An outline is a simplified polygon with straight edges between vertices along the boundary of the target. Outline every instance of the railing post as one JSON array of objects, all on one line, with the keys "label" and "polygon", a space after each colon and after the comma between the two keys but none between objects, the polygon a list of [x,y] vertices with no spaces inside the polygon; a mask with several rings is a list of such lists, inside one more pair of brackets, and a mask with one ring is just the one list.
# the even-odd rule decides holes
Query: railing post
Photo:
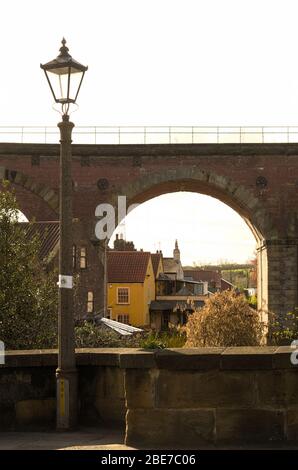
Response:
[{"label": "railing post", "polygon": [[118,127],[118,143],[120,146],[121,134],[121,129],[122,128]]},{"label": "railing post", "polygon": [[193,125],[191,129],[192,135],[192,145],[194,142],[194,130]]},{"label": "railing post", "polygon": [[169,125],[169,142],[171,145],[171,128]]},{"label": "railing post", "polygon": [[146,127],[144,127],[144,144],[146,144]]}]

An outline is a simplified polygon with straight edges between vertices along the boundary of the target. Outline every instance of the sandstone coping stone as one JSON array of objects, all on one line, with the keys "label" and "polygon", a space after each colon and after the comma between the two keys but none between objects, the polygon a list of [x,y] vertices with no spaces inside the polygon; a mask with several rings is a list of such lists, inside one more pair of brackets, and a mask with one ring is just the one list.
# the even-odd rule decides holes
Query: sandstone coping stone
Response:
[{"label": "sandstone coping stone", "polygon": [[273,359],[273,355],[278,347],[228,347],[222,352],[221,357],[221,369],[226,370],[226,369],[253,370],[272,369]]},{"label": "sandstone coping stone", "polygon": [[290,347],[292,346],[279,346],[273,356],[273,368],[276,369],[295,369],[295,367],[298,371],[298,366],[291,363],[291,355],[293,351],[296,351]]},{"label": "sandstone coping stone", "polygon": [[220,367],[220,363],[221,355],[225,348],[213,348],[198,348],[194,349],[180,348],[176,348],[157,351],[155,355],[157,367],[163,369],[170,369],[181,370],[185,369],[189,370],[192,369],[197,370],[202,369],[206,370],[211,369],[216,369]]},{"label": "sandstone coping stone", "polygon": [[127,351],[123,352],[119,351],[119,364],[121,368],[156,368],[155,351],[142,350],[138,349],[134,349],[131,351]]},{"label": "sandstone coping stone", "polygon": [[[111,366],[124,368],[154,368],[174,370],[210,370],[214,369],[227,370],[253,370],[286,369],[298,370],[298,366],[291,364],[290,355],[293,351],[290,346],[264,346],[260,347],[207,348],[178,348],[159,350],[149,350],[133,348],[90,348],[76,349],[77,366]],[[21,350],[5,352],[5,364],[0,364],[0,369],[6,368],[50,366],[57,366],[57,350],[53,349],[46,350]]]}]

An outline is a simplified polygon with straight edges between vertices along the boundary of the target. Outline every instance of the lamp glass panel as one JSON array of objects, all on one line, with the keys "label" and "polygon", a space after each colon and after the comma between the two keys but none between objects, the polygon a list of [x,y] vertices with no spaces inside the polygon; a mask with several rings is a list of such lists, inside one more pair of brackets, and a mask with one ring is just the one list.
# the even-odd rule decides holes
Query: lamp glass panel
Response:
[{"label": "lamp glass panel", "polygon": [[74,72],[74,69],[72,69],[72,72],[70,77],[70,81],[69,98],[74,101],[76,100],[77,94],[79,89],[83,74],[83,72],[79,71]]},{"label": "lamp glass panel", "polygon": [[67,102],[68,94],[67,96],[68,88],[68,73],[63,74],[51,73],[49,70],[48,75],[55,97],[56,101],[61,102]]}]

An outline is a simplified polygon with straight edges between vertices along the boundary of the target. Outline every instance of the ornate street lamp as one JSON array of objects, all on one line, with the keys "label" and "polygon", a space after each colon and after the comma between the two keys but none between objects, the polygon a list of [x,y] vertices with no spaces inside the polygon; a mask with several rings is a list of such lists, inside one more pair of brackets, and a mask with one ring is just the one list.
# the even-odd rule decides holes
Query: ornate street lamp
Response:
[{"label": "ornate street lamp", "polygon": [[73,309],[73,280],[72,249],[73,245],[72,238],[72,182],[71,167],[72,163],[71,144],[71,137],[74,124],[69,121],[69,108],[71,104],[75,104],[87,67],[80,64],[71,57],[64,38],[57,58],[41,66],[44,71],[56,104],[61,104],[62,122],[58,123],[60,131],[60,239],[59,266],[59,279],[58,283],[59,289],[58,332],[58,367],[56,371],[57,383],[57,429],[70,429],[76,426],[77,422],[78,408],[77,385],[77,374],[75,356],[74,322]]}]

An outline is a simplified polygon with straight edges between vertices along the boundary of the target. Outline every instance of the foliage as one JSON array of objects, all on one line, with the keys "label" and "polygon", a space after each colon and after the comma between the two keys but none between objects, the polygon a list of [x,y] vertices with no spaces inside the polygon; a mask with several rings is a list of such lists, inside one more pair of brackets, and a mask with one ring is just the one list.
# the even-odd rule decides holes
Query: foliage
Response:
[{"label": "foliage", "polygon": [[92,322],[85,321],[75,327],[76,347],[81,348],[93,348],[116,347],[155,349],[161,349],[173,347],[183,347],[186,337],[185,332],[173,327],[168,331],[159,333],[147,330],[141,333],[130,336],[122,336],[107,327],[101,325],[97,325]]},{"label": "foliage", "polygon": [[283,343],[288,344],[297,339],[298,337],[298,306],[292,311],[287,313],[281,322],[278,317],[272,313],[269,314],[270,322],[271,327],[269,333],[270,337],[270,341],[273,343],[279,344]]},{"label": "foliage", "polygon": [[1,261],[0,268],[0,338],[5,344],[6,349],[26,349],[55,347],[56,343],[57,317],[57,290],[55,274],[46,273],[39,260],[39,240],[35,237],[28,239],[23,226],[18,223],[18,213],[19,209],[14,192],[9,190],[8,183],[3,182],[3,189],[0,193],[0,257]]},{"label": "foliage", "polygon": [[140,346],[145,349],[162,349],[166,348],[166,345],[165,344],[156,332],[150,332],[146,338],[142,341]]},{"label": "foliage", "polygon": [[248,302],[251,307],[255,309],[257,309],[257,299],[256,295],[253,295],[248,297]]},{"label": "foliage", "polygon": [[84,321],[79,325],[75,327],[75,339],[77,348],[93,348],[116,347],[139,347],[141,342],[142,334],[138,334],[131,336],[121,336],[116,332],[107,327],[95,324],[94,322]]},{"label": "foliage", "polygon": [[175,348],[179,348],[184,346],[186,340],[186,336],[185,331],[181,328],[177,327],[171,324],[169,330],[157,333],[158,332],[149,332],[146,337],[141,343],[141,347],[148,349],[154,349]]},{"label": "foliage", "polygon": [[261,321],[258,312],[250,308],[244,295],[238,295],[233,291],[225,291],[214,294],[207,299],[203,308],[194,312],[189,318],[185,328],[187,338],[186,347],[212,347],[247,346],[260,345],[264,332],[264,325]]}]

